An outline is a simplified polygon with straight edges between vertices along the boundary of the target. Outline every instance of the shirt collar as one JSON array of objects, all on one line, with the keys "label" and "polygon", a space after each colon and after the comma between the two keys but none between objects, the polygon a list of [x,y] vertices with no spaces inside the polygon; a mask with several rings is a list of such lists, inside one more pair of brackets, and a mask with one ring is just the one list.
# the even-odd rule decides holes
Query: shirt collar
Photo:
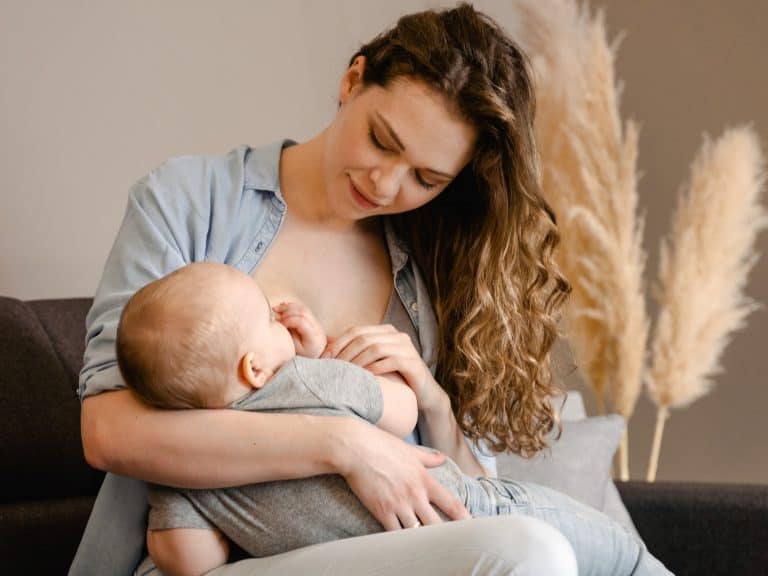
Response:
[{"label": "shirt collar", "polygon": [[283,148],[297,143],[291,139],[282,139],[262,147],[256,148],[246,147],[244,163],[244,189],[259,190],[267,190],[273,192],[278,199],[283,200],[279,182],[279,170],[280,154]]},{"label": "shirt collar", "polygon": [[409,254],[408,248],[405,243],[397,234],[392,226],[390,218],[383,216],[384,224],[384,228],[386,241],[389,252],[392,265],[392,270],[394,276],[407,264]]},{"label": "shirt collar", "polygon": [[[279,181],[279,169],[280,155],[283,148],[297,144],[293,139],[283,139],[258,148],[245,147],[244,172],[244,188],[252,190],[265,190],[273,192],[278,199],[283,202]],[[389,218],[383,217],[384,223],[385,237],[391,260],[393,274],[400,272],[407,263],[409,255],[408,249],[405,243],[397,234],[393,228]]]}]

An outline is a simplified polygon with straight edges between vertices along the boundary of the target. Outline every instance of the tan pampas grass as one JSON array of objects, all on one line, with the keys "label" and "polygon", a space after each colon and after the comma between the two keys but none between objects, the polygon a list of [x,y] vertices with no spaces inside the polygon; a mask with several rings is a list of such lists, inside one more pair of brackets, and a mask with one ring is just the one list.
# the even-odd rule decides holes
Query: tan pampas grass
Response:
[{"label": "tan pampas grass", "polygon": [[661,242],[659,281],[653,292],[660,306],[652,343],[652,364],[647,379],[648,394],[658,407],[657,423],[647,477],[648,482],[655,480],[664,423],[671,409],[685,407],[710,391],[715,384],[711,377],[721,371],[720,358],[734,331],[744,326],[746,317],[760,305],[743,295],[749,272],[759,258],[754,249],[754,242],[760,230],[768,226],[768,218],[760,202],[760,194],[765,182],[764,160],[758,138],[750,127],[729,130],[714,143],[707,138],[692,165],[687,191],[681,196],[675,213],[670,237]]},{"label": "tan pampas grass", "polygon": [[[562,238],[559,263],[565,275],[574,285],[566,318],[567,332],[576,360],[594,392],[601,413],[609,401],[613,409],[629,421],[641,391],[648,326],[642,279],[646,256],[642,249],[643,219],[637,216],[637,175],[638,129],[631,121],[622,126],[619,111],[619,91],[614,78],[615,48],[608,45],[603,13],[592,14],[572,0],[517,0],[514,4],[520,16],[513,32],[531,57],[537,83],[537,138],[542,159],[544,193],[556,213]],[[628,480],[628,441],[626,431],[620,449],[620,477]]]}]

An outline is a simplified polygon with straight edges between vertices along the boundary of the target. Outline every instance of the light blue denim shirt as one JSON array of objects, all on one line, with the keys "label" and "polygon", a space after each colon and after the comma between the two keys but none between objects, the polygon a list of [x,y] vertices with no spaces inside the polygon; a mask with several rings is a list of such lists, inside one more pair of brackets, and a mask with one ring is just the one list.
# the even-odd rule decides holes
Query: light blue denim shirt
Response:
[{"label": "light blue denim shirt", "polygon": [[[116,239],[106,262],[102,277],[86,320],[86,348],[79,380],[78,394],[81,400],[90,395],[126,387],[117,367],[115,348],[116,330],[122,308],[133,293],[143,286],[189,263],[204,260],[228,264],[250,275],[258,266],[281,227],[287,210],[279,186],[279,161],[282,148],[296,143],[291,139],[285,139],[260,148],[240,146],[223,156],[183,156],[170,159],[136,182],[130,190],[127,209]],[[392,267],[394,287],[418,332],[423,360],[435,374],[437,323],[424,282],[404,243],[396,235],[385,217],[384,226]],[[483,466],[496,472],[495,459],[472,447]],[[418,427],[408,440],[413,443],[429,444],[429,439],[420,435]]]}]

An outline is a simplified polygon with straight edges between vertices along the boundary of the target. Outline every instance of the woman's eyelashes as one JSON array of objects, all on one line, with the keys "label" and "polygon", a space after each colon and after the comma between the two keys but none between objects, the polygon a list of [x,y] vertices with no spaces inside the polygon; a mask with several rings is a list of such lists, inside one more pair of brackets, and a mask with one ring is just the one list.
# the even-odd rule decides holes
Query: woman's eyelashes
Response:
[{"label": "woman's eyelashes", "polygon": [[[371,142],[379,149],[386,152],[390,152],[377,138],[372,127],[368,131]],[[429,183],[423,180],[419,174],[415,172],[416,179],[420,186],[426,190],[429,190],[437,186],[436,184]]]}]

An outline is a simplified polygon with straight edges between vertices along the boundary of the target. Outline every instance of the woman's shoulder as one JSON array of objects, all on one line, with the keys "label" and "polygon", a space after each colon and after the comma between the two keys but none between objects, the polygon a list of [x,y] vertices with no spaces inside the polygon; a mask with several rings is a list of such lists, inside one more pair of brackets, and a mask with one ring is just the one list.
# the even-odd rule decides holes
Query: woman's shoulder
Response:
[{"label": "woman's shoulder", "polygon": [[280,152],[284,146],[294,143],[291,139],[284,139],[256,147],[245,144],[240,145],[223,154],[190,154],[173,156],[152,168],[139,181],[155,186],[197,189],[210,189],[212,185],[220,189],[228,183],[237,188],[253,189],[258,188],[274,191],[280,186],[278,181]]},{"label": "woman's shoulder", "polygon": [[260,148],[242,145],[223,155],[186,155],[173,157],[154,168],[130,188],[125,226],[129,235],[154,235],[162,238],[189,262],[204,258],[226,261],[239,257],[246,252],[266,222],[274,220],[274,215],[280,208],[270,192],[260,192],[257,188],[267,186],[266,191],[277,185],[280,142]]},{"label": "woman's shoulder", "polygon": [[224,154],[190,154],[173,156],[152,168],[142,177],[138,181],[146,186],[161,190],[168,188],[194,190],[208,190],[212,184],[228,179],[232,180],[236,178],[238,174],[243,172],[244,160],[251,148],[246,145],[241,145]]},{"label": "woman's shoulder", "polygon": [[234,148],[225,154],[195,154],[175,156],[152,169],[145,177],[168,184],[190,184],[198,185],[203,182],[231,181],[249,189],[263,189],[275,191],[279,188],[279,173],[280,155],[283,148],[296,143],[289,139],[282,139],[262,146],[251,146],[243,144]]},{"label": "woman's shoulder", "polygon": [[274,192],[279,189],[278,174],[279,153],[283,140],[261,147],[241,145],[223,154],[190,154],[171,157],[155,167],[135,182],[130,191],[131,201],[143,206],[160,208],[163,212],[182,213],[191,212],[205,219],[210,219],[216,209],[230,216],[232,212],[245,209],[249,199],[257,204],[260,200],[251,191],[258,189]]}]

